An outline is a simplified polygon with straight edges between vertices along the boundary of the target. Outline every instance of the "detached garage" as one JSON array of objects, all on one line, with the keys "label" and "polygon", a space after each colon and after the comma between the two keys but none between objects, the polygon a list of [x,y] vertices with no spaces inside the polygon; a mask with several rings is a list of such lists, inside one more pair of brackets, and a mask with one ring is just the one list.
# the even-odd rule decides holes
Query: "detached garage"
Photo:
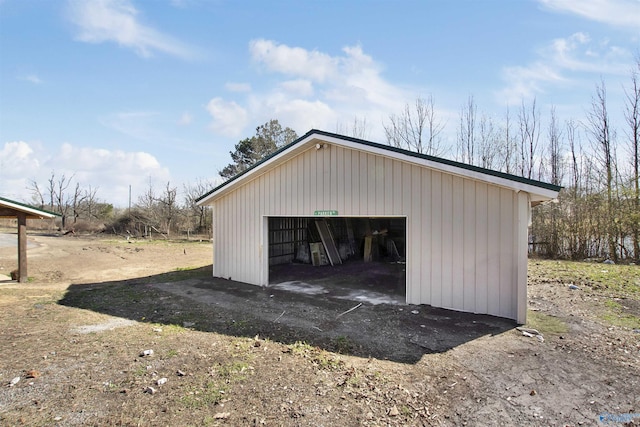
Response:
[{"label": "detached garage", "polygon": [[557,197],[560,187],[553,185],[379,144],[317,130],[313,130],[200,198],[198,204],[211,206],[213,211],[213,276],[264,286],[270,285],[270,266],[293,262],[338,265],[350,257],[373,262],[377,259],[401,261],[406,274],[404,297],[406,302],[475,313],[489,314],[512,319],[522,324],[526,322],[528,229],[531,206]]}]

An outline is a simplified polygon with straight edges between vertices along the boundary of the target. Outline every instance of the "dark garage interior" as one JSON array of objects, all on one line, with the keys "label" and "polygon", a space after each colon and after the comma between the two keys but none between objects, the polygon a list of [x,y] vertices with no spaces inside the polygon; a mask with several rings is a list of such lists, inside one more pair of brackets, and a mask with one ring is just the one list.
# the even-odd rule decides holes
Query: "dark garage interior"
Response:
[{"label": "dark garage interior", "polygon": [[306,286],[321,286],[325,293],[337,294],[362,290],[388,295],[400,302],[404,302],[406,291],[405,269],[406,243],[406,217],[268,217],[269,271],[269,286],[287,283],[300,283]]}]

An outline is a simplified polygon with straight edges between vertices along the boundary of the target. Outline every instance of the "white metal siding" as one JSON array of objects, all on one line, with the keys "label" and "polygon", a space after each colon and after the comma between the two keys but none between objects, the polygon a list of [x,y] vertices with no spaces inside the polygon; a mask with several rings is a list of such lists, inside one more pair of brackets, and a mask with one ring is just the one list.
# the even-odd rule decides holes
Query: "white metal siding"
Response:
[{"label": "white metal siding", "polygon": [[[526,217],[527,195],[492,185],[357,150],[328,145],[322,150],[310,149],[248,182],[214,201],[214,275],[263,286],[267,276],[261,268],[266,247],[263,217],[271,216],[312,216],[315,210],[337,210],[340,216],[407,216],[407,302],[512,318],[520,317],[522,308],[522,261],[518,265],[518,256],[522,256],[523,221]],[[526,298],[526,267],[524,273],[524,294]]]}]

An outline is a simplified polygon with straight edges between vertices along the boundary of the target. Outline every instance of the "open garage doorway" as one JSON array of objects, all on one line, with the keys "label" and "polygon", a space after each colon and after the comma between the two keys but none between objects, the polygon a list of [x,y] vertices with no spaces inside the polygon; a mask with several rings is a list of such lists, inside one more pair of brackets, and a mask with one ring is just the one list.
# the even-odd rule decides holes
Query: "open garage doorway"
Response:
[{"label": "open garage doorway", "polygon": [[324,294],[329,296],[373,303],[389,303],[404,304],[406,300],[406,217],[341,217],[329,216],[325,217],[268,217],[268,286],[274,288],[312,294]]}]

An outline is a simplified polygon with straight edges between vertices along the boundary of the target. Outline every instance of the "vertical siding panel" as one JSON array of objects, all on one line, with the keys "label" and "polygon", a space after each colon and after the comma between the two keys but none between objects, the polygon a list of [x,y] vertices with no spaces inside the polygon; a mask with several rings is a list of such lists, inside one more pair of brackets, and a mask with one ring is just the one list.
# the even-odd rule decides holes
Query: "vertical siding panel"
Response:
[{"label": "vertical siding panel", "polygon": [[376,156],[369,154],[367,156],[367,203],[366,205],[368,214],[375,214],[376,212],[376,170]]},{"label": "vertical siding panel", "polygon": [[353,215],[358,215],[361,213],[360,204],[361,195],[360,188],[360,179],[361,175],[360,164],[360,156],[358,151],[352,151],[351,158],[352,156],[352,211]]},{"label": "vertical siding panel", "polygon": [[415,280],[413,273],[419,262],[420,247],[419,246],[420,240],[416,233],[419,228],[419,221],[415,216],[411,214],[411,201],[413,196],[412,191],[414,190],[411,184],[412,178],[411,169],[411,165],[402,162],[402,180],[403,196],[401,209],[404,215],[408,215],[407,224],[408,229],[411,230],[407,237],[406,248],[408,249],[406,255],[407,269],[407,290],[406,295],[407,301],[414,304],[419,303],[420,282]]},{"label": "vertical siding panel", "polygon": [[487,291],[488,305],[487,310],[488,314],[499,315],[500,311],[500,306],[499,302],[500,294],[500,216],[500,188],[493,186],[488,186],[488,234],[487,239],[488,255],[487,259],[488,269],[487,273],[488,293]]},{"label": "vertical siding panel", "polygon": [[234,243],[237,237],[237,223],[230,219],[235,218],[236,213],[235,198],[228,195],[226,199],[228,214],[226,225],[230,231],[229,230],[227,245],[227,253],[228,251],[226,270],[229,277],[233,271],[232,271],[237,255],[237,247]]},{"label": "vertical siding panel", "polygon": [[367,214],[367,194],[368,169],[367,154],[363,152],[359,152],[359,174],[360,178],[359,205],[358,210],[360,214]]},{"label": "vertical siding panel", "polygon": [[220,228],[217,219],[221,217],[220,204],[219,200],[214,202],[211,208],[212,220],[212,240],[213,246],[212,257],[213,269],[212,267],[214,277],[219,276],[219,254],[217,248],[221,247],[220,246],[220,239],[219,232]]},{"label": "vertical siding panel", "polygon": [[325,183],[324,176],[324,159],[323,154],[321,150],[316,152],[316,156],[315,157],[317,170],[316,177],[316,181],[317,191],[315,195],[315,203],[312,197],[312,204],[314,205],[311,210],[325,209],[324,202]]},{"label": "vertical siding panel", "polygon": [[424,257],[423,248],[423,229],[425,228],[422,223],[421,198],[421,172],[419,167],[415,166],[410,166],[410,180],[411,192],[409,216],[413,218],[412,225],[413,223],[411,244],[413,254],[413,263],[410,268],[411,281],[414,291],[412,299],[418,303],[430,304],[430,292],[429,283],[421,280],[422,271],[424,266],[425,271],[429,271],[430,258]]},{"label": "vertical siding panel", "polygon": [[282,167],[274,168],[274,189],[275,187],[274,196],[274,211],[275,215],[281,215],[283,211],[283,207],[285,195],[284,180],[284,171]]},{"label": "vertical siding panel", "polygon": [[488,244],[488,191],[487,184],[481,183],[476,183],[476,217],[475,242],[476,240],[475,250],[476,254],[475,258],[476,272],[476,312],[481,313],[487,313],[488,309],[488,265],[487,267],[489,249]]},{"label": "vertical siding panel", "polygon": [[284,165],[286,168],[285,184],[286,204],[283,214],[290,215],[294,212],[293,208],[294,202],[293,198],[295,185],[294,180],[297,179],[292,172],[295,167],[295,159],[291,159],[288,163]]},{"label": "vertical siding panel", "polygon": [[442,249],[443,243],[441,237],[442,229],[441,203],[442,195],[442,185],[441,180],[442,174],[436,171],[424,170],[423,175],[422,195],[424,199],[422,203],[423,207],[422,216],[422,238],[425,242],[423,258],[422,262],[430,268],[423,270],[423,278],[429,285],[431,295],[430,298],[430,304],[438,307],[442,306]]},{"label": "vertical siding panel", "polygon": [[212,210],[213,219],[212,222],[214,243],[215,245],[213,249],[213,276],[219,276],[221,261],[220,263],[221,252],[220,247],[221,249],[220,241],[222,233],[222,229],[220,225],[220,219],[223,214],[219,200],[214,203]]},{"label": "vertical siding panel", "polygon": [[463,263],[464,269],[464,293],[463,297],[464,301],[464,311],[475,312],[475,287],[476,283],[475,264],[475,253],[476,249],[475,236],[475,216],[476,212],[475,201],[475,182],[470,180],[464,180],[464,221],[463,225],[464,229],[464,259]]},{"label": "vertical siding panel", "polygon": [[394,161],[389,158],[384,158],[384,214],[389,215],[393,214],[394,210],[393,203],[394,203],[393,196],[394,191],[398,191],[393,187],[393,165]]},{"label": "vertical siding panel", "polygon": [[323,201],[321,209],[333,209],[330,207],[331,203],[331,194],[332,190],[331,185],[331,153],[332,149],[327,146],[324,149],[320,150],[322,152],[323,168]]},{"label": "vertical siding panel", "polygon": [[352,150],[347,149],[343,150],[344,174],[344,207],[343,207],[345,215],[353,215],[352,186],[352,176],[353,172],[352,165]]},{"label": "vertical siding panel", "polygon": [[412,188],[414,195],[412,202],[412,216],[416,217],[418,226],[413,234],[419,242],[420,250],[416,259],[418,270],[414,276],[415,283],[419,284],[419,302],[425,304],[433,304],[433,285],[430,279],[430,272],[433,267],[430,240],[431,218],[430,205],[431,201],[430,180],[430,171],[421,167],[413,166],[413,177]]},{"label": "vertical siding panel", "polygon": [[385,215],[385,191],[384,168],[384,157],[380,156],[375,156],[375,186],[374,190],[375,196],[375,215]]},{"label": "vertical siding panel", "polygon": [[312,213],[311,204],[311,198],[315,196],[315,187],[314,183],[315,173],[315,168],[311,161],[311,155],[312,151],[311,150],[304,153],[303,162],[304,189],[302,197],[303,197],[303,210],[306,216]]},{"label": "vertical siding panel", "polygon": [[402,206],[402,210],[403,214],[407,214],[410,212],[411,202],[412,197],[414,197],[413,190],[411,186],[411,165],[406,163],[402,163],[402,176],[403,188],[406,188],[406,191],[403,191]]},{"label": "vertical siding panel", "polygon": [[220,277],[224,277],[226,265],[226,257],[228,256],[228,252],[227,248],[228,244],[227,234],[229,233],[229,229],[224,222],[227,218],[228,213],[225,204],[225,199],[223,196],[217,203],[219,216],[217,221],[218,225],[219,246],[217,251],[218,261],[218,266],[217,275]]},{"label": "vertical siding panel", "polygon": [[441,258],[441,275],[439,284],[441,288],[442,298],[441,307],[452,308],[452,277],[454,265],[459,265],[457,261],[458,257],[458,251],[454,250],[453,240],[453,231],[454,227],[453,214],[453,178],[451,175],[438,173],[441,178],[441,185],[437,185],[433,182],[433,188],[441,189],[441,195],[433,197],[434,204],[432,207],[432,212],[438,215],[438,219],[434,218],[432,222],[435,237],[436,233],[440,238],[439,242],[433,244],[433,253],[435,257],[436,251]]},{"label": "vertical siding panel", "polygon": [[514,278],[515,267],[513,264],[514,255],[513,254],[513,214],[514,194],[511,190],[500,189],[500,299],[499,303],[500,307],[500,316],[507,317],[511,314],[511,309],[513,291],[511,290],[515,287]]},{"label": "vertical siding panel", "polygon": [[244,215],[245,221],[241,239],[243,241],[241,255],[240,253],[239,265],[243,266],[242,270],[241,281],[246,282],[252,278],[250,269],[244,267],[248,262],[249,264],[253,258],[251,255],[253,249],[255,236],[245,236],[244,230],[250,229],[251,226],[254,222],[255,211],[251,207],[250,195],[248,190],[250,185],[249,186],[245,185],[240,190],[241,197],[240,202],[240,206],[239,208]]},{"label": "vertical siding panel", "polygon": [[259,224],[261,220],[258,198],[258,181],[253,181],[249,187],[250,191],[249,196],[251,206],[249,207],[252,214],[252,220],[249,228],[251,231],[253,242],[251,249],[249,260],[252,278],[252,283],[260,283],[260,266],[261,260],[259,255],[260,253],[260,229]]},{"label": "vertical siding panel", "polygon": [[303,200],[302,195],[304,192],[304,180],[305,172],[303,168],[303,164],[304,154],[303,154],[296,157],[295,178],[296,184],[294,188],[293,196],[295,200],[294,204],[295,208],[295,215],[300,216],[304,210],[303,205]]},{"label": "vertical siding panel", "polygon": [[[403,187],[402,174],[402,163],[398,161],[394,161],[393,166],[393,189],[394,187],[393,196],[393,215],[403,215],[402,206],[402,199],[404,191],[411,191]],[[407,227],[409,227],[409,223],[407,219]],[[407,240],[409,237],[407,235]],[[408,250],[407,255],[408,257]]]},{"label": "vertical siding panel", "polygon": [[335,200],[333,209],[337,209],[340,215],[344,214],[345,210],[345,189],[344,185],[346,169],[344,165],[344,148],[334,146],[335,165],[334,169],[335,181]]},{"label": "vertical siding panel", "polygon": [[511,318],[515,319],[520,323],[525,323],[527,315],[527,267],[528,245],[528,228],[530,203],[528,193],[521,192],[516,195],[516,217],[515,224],[516,230],[514,230],[516,247],[514,251],[516,258],[514,261],[516,264],[516,279],[514,289],[515,297],[513,301],[513,309]]},{"label": "vertical siding panel", "polygon": [[331,184],[330,191],[330,196],[329,209],[336,210],[338,209],[338,199],[339,183],[338,178],[341,177],[341,172],[342,168],[338,171],[337,163],[339,152],[342,148],[335,146],[331,146],[329,150],[327,150],[330,157],[330,162],[328,182],[332,183]]},{"label": "vertical siding panel", "polygon": [[464,239],[464,231],[463,227],[464,215],[464,199],[463,182],[462,178],[457,177],[453,177],[453,205],[452,220],[455,225],[453,228],[453,237],[452,244],[456,255],[453,261],[454,265],[452,279],[452,304],[451,308],[458,310],[464,310],[464,301],[463,297],[464,293],[463,257]]},{"label": "vertical siding panel", "polygon": [[262,176],[263,182],[263,195],[264,199],[263,206],[265,215],[271,215],[270,208],[270,200],[272,196],[270,184],[269,173],[267,173]]}]

